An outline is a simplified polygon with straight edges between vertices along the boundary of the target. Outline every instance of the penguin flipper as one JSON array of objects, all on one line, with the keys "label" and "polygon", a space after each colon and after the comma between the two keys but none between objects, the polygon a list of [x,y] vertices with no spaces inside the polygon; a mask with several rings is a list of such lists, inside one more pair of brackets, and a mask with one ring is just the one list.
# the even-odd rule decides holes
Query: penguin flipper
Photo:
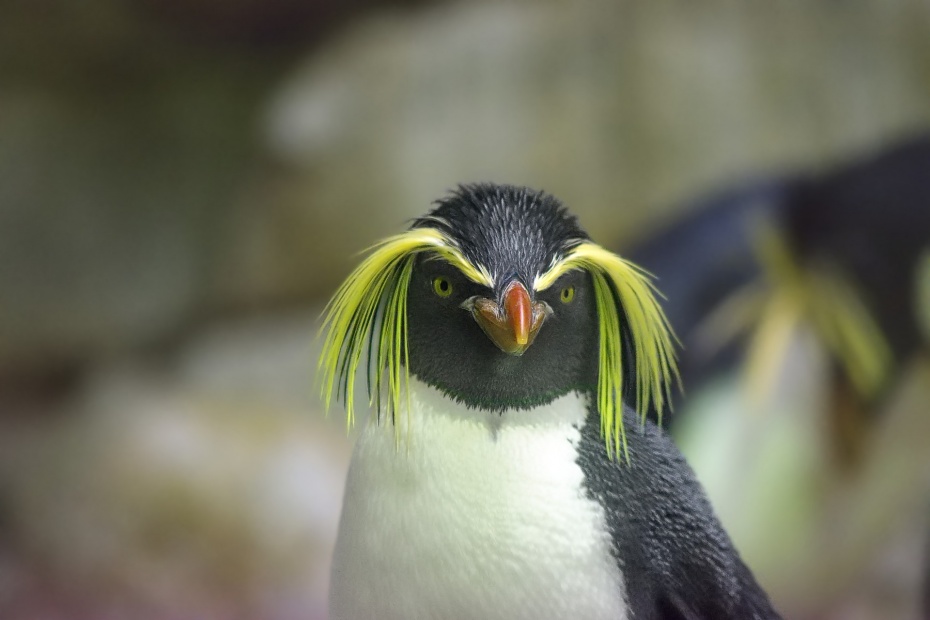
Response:
[{"label": "penguin flipper", "polygon": [[616,560],[624,580],[625,596],[633,618],[656,620],[780,620],[779,615],[724,531],[693,472],[674,443],[650,421],[642,422],[628,407],[624,414],[630,458],[609,459],[600,435],[600,421],[597,411],[591,411],[582,432],[578,461],[585,475],[586,492],[603,506]]}]

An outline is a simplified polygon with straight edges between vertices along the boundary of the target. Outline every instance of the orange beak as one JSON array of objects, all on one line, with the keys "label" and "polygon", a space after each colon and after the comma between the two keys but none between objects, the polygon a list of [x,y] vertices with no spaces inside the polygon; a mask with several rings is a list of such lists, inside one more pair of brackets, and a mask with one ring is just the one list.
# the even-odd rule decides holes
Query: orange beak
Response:
[{"label": "orange beak", "polygon": [[504,297],[505,315],[508,319],[513,332],[514,339],[517,345],[523,346],[528,344],[529,334],[532,318],[532,310],[530,297],[525,287],[520,283],[515,281],[507,290]]},{"label": "orange beak", "polygon": [[488,298],[474,298],[471,308],[475,319],[486,334],[503,352],[518,356],[522,355],[532,343],[548,313],[548,307],[540,302],[533,303],[527,290],[521,282],[515,280],[507,288],[503,297],[503,307]]}]

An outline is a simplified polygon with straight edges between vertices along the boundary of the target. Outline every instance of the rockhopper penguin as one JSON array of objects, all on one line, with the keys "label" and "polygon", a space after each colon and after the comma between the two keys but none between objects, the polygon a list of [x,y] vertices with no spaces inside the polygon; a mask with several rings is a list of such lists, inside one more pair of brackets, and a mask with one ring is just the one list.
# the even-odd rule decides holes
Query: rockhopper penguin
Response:
[{"label": "rockhopper penguin", "polygon": [[349,425],[354,419],[356,371],[366,369],[373,417],[358,439],[349,472],[331,576],[330,609],[332,620],[464,620],[471,619],[710,620],[779,618],[737,553],[681,454],[659,428],[641,417],[651,407],[662,410],[676,376],[673,339],[649,275],[594,243],[556,198],[542,192],[506,185],[478,184],[461,186],[405,232],[378,243],[337,292],[325,313],[320,374],[326,405],[335,396],[345,401]]}]

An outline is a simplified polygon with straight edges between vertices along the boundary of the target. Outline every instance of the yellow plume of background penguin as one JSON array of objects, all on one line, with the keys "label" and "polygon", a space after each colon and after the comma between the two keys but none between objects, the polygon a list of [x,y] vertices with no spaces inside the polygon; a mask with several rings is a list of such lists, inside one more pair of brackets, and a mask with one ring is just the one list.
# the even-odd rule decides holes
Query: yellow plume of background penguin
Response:
[{"label": "yellow plume of background penguin", "polygon": [[778,618],[768,599],[738,555],[678,449],[644,414],[651,409],[664,410],[677,376],[673,337],[648,273],[594,243],[556,198],[544,193],[514,186],[482,184],[461,186],[409,229],[377,245],[337,292],[326,311],[324,350],[320,360],[324,398],[342,397],[351,425],[356,405],[354,384],[357,370],[367,369],[372,418],[358,438],[349,473],[332,572],[330,611],[333,619],[548,619],[709,620]]}]

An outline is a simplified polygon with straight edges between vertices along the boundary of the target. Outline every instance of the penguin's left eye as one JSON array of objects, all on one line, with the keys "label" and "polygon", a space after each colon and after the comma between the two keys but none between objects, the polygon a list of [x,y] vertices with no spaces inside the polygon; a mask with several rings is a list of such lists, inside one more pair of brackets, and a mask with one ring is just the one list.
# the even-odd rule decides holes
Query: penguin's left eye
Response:
[{"label": "penguin's left eye", "polygon": [[568,304],[572,302],[574,298],[575,294],[575,290],[574,286],[569,286],[562,289],[560,293],[560,299],[562,303]]},{"label": "penguin's left eye", "polygon": [[440,276],[433,279],[433,289],[436,295],[442,298],[447,298],[452,294],[453,288],[451,283],[447,278]]}]

